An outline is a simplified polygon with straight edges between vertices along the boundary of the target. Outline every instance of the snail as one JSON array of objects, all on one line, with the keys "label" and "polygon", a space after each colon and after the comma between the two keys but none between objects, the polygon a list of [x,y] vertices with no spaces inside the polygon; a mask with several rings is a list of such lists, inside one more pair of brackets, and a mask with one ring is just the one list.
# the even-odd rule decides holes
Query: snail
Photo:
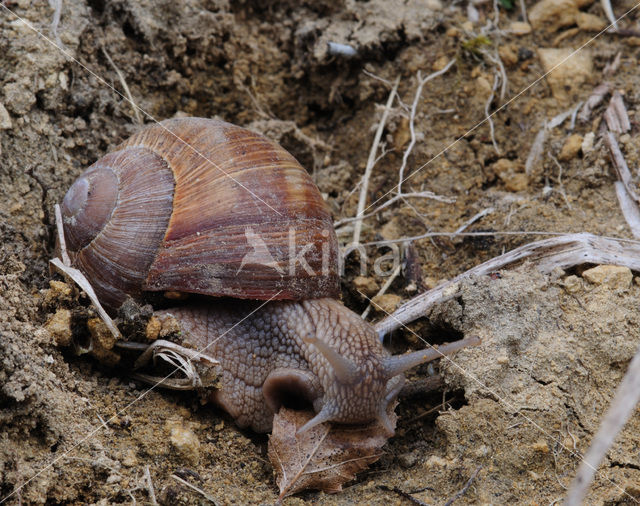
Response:
[{"label": "snail", "polygon": [[361,424],[378,421],[390,435],[394,431],[388,413],[403,384],[405,370],[444,354],[431,349],[393,357],[384,349],[373,326],[344,306],[339,300],[338,245],[327,206],[306,170],[285,149],[263,136],[225,122],[198,118],[171,119],[142,130],[88,168],[70,187],[61,206],[64,238],[72,266],[82,272],[107,310],[113,312],[129,297],[140,300],[150,292],[175,292],[207,296],[157,313],[177,318],[191,348],[206,349],[218,362],[221,385],[211,399],[232,415],[238,425],[262,432],[271,431],[273,414],[291,397],[308,401],[316,414],[300,431],[325,422]]}]

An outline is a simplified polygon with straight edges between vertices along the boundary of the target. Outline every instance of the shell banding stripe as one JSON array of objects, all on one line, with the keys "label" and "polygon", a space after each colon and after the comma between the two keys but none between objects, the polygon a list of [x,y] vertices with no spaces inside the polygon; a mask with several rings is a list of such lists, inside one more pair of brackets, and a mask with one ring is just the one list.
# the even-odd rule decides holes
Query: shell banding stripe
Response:
[{"label": "shell banding stripe", "polygon": [[[153,291],[174,290],[212,295],[259,299],[303,299],[311,297],[336,297],[340,291],[336,269],[325,267],[337,265],[337,241],[333,232],[331,216],[317,189],[308,174],[288,152],[275,143],[258,134],[220,121],[190,118],[170,120],[144,130],[125,142],[123,146],[143,146],[162,155],[172,169],[175,180],[175,193],[173,211],[164,240],[150,269],[144,289]],[[267,248],[263,261],[242,263],[255,252],[250,236]],[[309,272],[293,257],[306,247],[304,261],[309,267]]]},{"label": "shell banding stripe", "polygon": [[164,160],[146,148],[135,148],[113,152],[105,156],[88,170],[105,169],[113,171],[118,181],[118,197],[110,217],[104,227],[88,245],[76,253],[74,263],[89,277],[98,296],[106,307],[117,308],[128,295],[137,295],[146,278],[149,267],[163,239],[172,209],[174,182],[172,173]]}]

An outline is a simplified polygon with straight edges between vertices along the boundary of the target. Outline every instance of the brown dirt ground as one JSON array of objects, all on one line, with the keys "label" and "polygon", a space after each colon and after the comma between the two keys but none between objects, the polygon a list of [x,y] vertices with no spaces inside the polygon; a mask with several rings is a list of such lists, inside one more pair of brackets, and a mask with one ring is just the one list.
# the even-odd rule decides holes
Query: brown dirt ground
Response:
[{"label": "brown dirt ground", "polygon": [[[338,219],[355,215],[358,184],[389,87],[367,72],[391,81],[400,76],[399,96],[409,105],[413,99],[416,71],[429,75],[443,60],[458,59],[453,70],[425,86],[416,123],[420,138],[409,160],[409,171],[419,168],[481,120],[496,66],[466,48],[493,14],[491,2],[479,7],[481,19],[468,27],[465,2],[356,0],[310,2],[66,0],[57,33],[72,61],[6,10],[0,10],[0,99],[10,114],[11,126],[0,131],[0,501],[14,491],[7,504],[150,503],[141,477],[148,466],[159,502],[166,504],[200,504],[203,499],[170,477],[174,472],[194,482],[222,504],[273,503],[277,495],[266,453],[266,437],[238,430],[227,416],[211,406],[201,406],[196,396],[154,390],[139,399],[145,388],[93,359],[58,348],[43,326],[57,306],[75,302],[47,299],[48,263],[53,247],[52,209],[81,170],[138,129],[130,106],[106,85],[122,88],[102,49],[111,55],[141,107],[160,120],[179,113],[223,119],[256,128],[279,140],[312,172]],[[551,503],[561,499],[614,391],[640,341],[638,308],[639,284],[620,289],[591,285],[579,277],[581,271],[544,276],[525,270],[466,282],[459,297],[440,306],[411,327],[433,343],[473,332],[483,336],[485,345],[456,355],[456,366],[443,365],[446,390],[407,398],[399,405],[399,433],[387,444],[385,456],[338,495],[308,492],[284,503],[402,503],[406,500],[378,486],[398,487],[431,504],[444,504],[480,468],[475,480],[458,503]],[[495,136],[502,155],[495,153],[486,123],[422,168],[404,187],[457,197],[455,204],[421,201],[391,207],[365,224],[365,241],[456,229],[478,211],[491,207],[495,210],[473,226],[472,230],[590,232],[603,235],[631,237],[614,195],[615,176],[605,149],[596,137],[595,150],[562,161],[562,178],[554,161],[569,134],[565,124],[550,131],[543,158],[520,187],[525,160],[542,122],[582,101],[602,79],[602,67],[621,51],[621,65],[611,82],[624,93],[633,130],[620,140],[631,169],[638,167],[638,38],[605,34],[590,44],[594,72],[565,98],[554,97],[544,79],[495,116]],[[538,236],[518,234],[414,242],[427,287]],[[523,37],[494,31],[487,35],[506,63],[508,93],[493,103],[494,110],[543,73],[536,51],[540,47],[580,47],[594,33],[539,30]],[[589,504],[625,504],[640,499],[640,423],[636,415],[612,448],[590,493]],[[383,138],[390,152],[377,164],[369,187],[372,201],[394,187],[407,139],[407,121],[396,106]],[[14,0],[3,3],[47,36],[52,37],[53,9],[45,2]],[[195,454],[178,453],[167,437],[175,425],[194,431],[200,445]],[[348,263],[343,285],[344,303],[358,311],[367,305],[352,286],[357,267]],[[326,41],[348,42],[359,49],[353,60],[327,54]],[[589,123],[576,123],[575,134],[598,133],[601,105]],[[407,279],[400,275],[389,291],[408,300]],[[500,10],[500,28],[518,20],[519,9]],[[393,341],[398,351],[413,343],[410,332],[395,333]],[[599,2],[586,2],[584,11],[604,18]],[[494,163],[500,158],[511,160],[509,171],[499,174]],[[620,14],[635,4],[628,0],[614,3]],[[371,263],[387,251],[370,247]],[[637,25],[639,13],[634,11],[624,24]],[[99,422],[125,410],[106,428]],[[412,378],[428,374],[424,366]]]}]

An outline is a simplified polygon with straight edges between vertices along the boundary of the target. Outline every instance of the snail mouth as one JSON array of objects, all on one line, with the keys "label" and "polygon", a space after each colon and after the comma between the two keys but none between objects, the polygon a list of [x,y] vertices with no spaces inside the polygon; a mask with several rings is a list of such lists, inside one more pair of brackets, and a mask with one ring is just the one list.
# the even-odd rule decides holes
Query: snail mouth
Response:
[{"label": "snail mouth", "polygon": [[319,388],[315,386],[309,374],[304,371],[285,368],[280,368],[270,373],[263,384],[262,388],[262,392],[267,404],[275,413],[283,406],[291,409],[300,410],[312,408],[320,396]]}]

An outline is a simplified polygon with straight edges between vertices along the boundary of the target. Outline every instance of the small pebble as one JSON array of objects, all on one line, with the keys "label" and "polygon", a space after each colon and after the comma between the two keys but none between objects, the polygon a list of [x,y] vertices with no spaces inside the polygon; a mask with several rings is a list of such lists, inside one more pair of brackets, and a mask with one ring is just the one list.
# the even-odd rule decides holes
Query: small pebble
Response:
[{"label": "small pebble", "polygon": [[578,134],[573,134],[568,137],[565,142],[558,157],[559,161],[568,161],[576,157],[580,151],[582,146],[583,140],[582,136]]},{"label": "small pebble", "polygon": [[593,284],[600,285],[605,285],[613,289],[625,289],[629,288],[633,278],[631,271],[628,267],[611,265],[600,265],[582,272],[582,277]]},{"label": "small pebble", "polygon": [[408,452],[398,456],[398,462],[400,466],[406,469],[413,467],[416,463],[417,457],[414,452]]},{"label": "small pebble", "polygon": [[578,276],[572,275],[564,278],[564,287],[566,292],[572,294],[579,293],[582,289],[582,281]]},{"label": "small pebble", "polygon": [[543,440],[539,440],[531,446],[534,451],[542,453],[549,453],[549,448],[547,443]]},{"label": "small pebble", "polygon": [[607,26],[607,22],[602,18],[598,16],[591,14],[583,12],[576,13],[576,23],[580,29],[584,31],[599,32],[603,30]]},{"label": "small pebble", "polygon": [[67,309],[58,309],[54,315],[49,319],[45,325],[45,329],[50,332],[58,346],[70,346],[72,337],[71,326],[71,312]]},{"label": "small pebble", "polygon": [[374,297],[372,300],[373,304],[372,305],[374,310],[378,312],[389,314],[396,310],[402,301],[402,297],[394,294],[384,294]]},{"label": "small pebble", "polygon": [[593,64],[592,55],[590,51],[586,49],[576,52],[571,48],[538,48],[538,55],[553,95],[560,104],[564,106],[570,102],[572,94],[578,92],[581,85],[586,81],[593,78]]},{"label": "small pebble", "polygon": [[193,465],[198,465],[200,454],[200,443],[195,433],[183,424],[182,421],[168,420],[166,425],[170,433],[170,442],[176,450],[179,455]]},{"label": "small pebble", "polygon": [[592,151],[594,146],[595,134],[594,132],[588,132],[584,137],[582,142],[581,149],[583,153],[584,154],[585,154]]},{"label": "small pebble", "polygon": [[138,460],[136,455],[133,449],[128,449],[127,454],[123,460],[122,459],[122,464],[127,467],[134,467],[138,465]]},{"label": "small pebble", "polygon": [[510,32],[517,36],[522,36],[531,33],[532,29],[531,24],[524,22],[512,22],[509,28]]},{"label": "small pebble", "polygon": [[378,283],[371,277],[361,276],[357,276],[353,281],[353,285],[355,289],[359,292],[361,292],[367,296],[371,296],[377,293],[379,289]]},{"label": "small pebble", "polygon": [[7,110],[4,105],[0,102],[0,130],[12,129],[12,123],[11,118]]}]

